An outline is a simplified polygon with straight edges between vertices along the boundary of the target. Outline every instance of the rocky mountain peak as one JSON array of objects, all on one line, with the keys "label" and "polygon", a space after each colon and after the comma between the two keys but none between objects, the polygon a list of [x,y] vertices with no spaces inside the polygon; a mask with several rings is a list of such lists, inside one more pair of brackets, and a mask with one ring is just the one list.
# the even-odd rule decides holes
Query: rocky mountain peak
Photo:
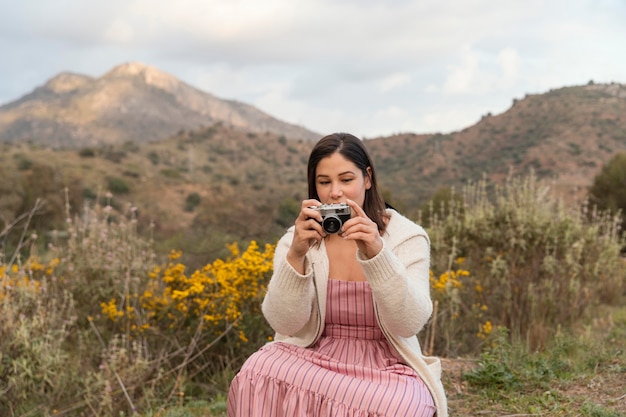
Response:
[{"label": "rocky mountain peak", "polygon": [[127,77],[138,78],[147,84],[169,91],[173,90],[181,83],[177,78],[154,67],[138,62],[128,62],[115,67],[103,76],[102,79],[109,79],[121,77]]},{"label": "rocky mountain peak", "polygon": [[68,72],[63,72],[49,80],[44,86],[47,90],[60,94],[80,89],[81,88],[94,80],[94,78],[85,75]]}]

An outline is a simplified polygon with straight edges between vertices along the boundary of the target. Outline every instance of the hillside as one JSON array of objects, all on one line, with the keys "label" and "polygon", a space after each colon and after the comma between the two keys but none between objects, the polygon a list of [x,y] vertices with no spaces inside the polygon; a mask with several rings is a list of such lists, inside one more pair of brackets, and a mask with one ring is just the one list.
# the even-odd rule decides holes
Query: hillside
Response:
[{"label": "hillside", "polygon": [[197,129],[219,122],[250,132],[261,133],[269,132],[298,139],[316,139],[319,135],[304,128],[283,122],[250,105],[236,101],[221,99],[193,87],[158,69],[138,63],[127,63],[116,67],[99,78],[70,73],[59,74],[24,97],[0,107],[0,142],[28,142],[56,148],[75,148],[83,146],[144,142],[165,139],[184,129]]},{"label": "hillside", "polygon": [[540,177],[553,180],[555,190],[566,199],[581,198],[601,168],[616,152],[626,151],[626,84],[591,84],[584,86],[566,87],[514,100],[511,108],[500,115],[485,115],[478,123],[461,131],[445,135],[440,134],[428,135],[405,134],[368,141],[368,146],[377,160],[381,179],[394,196],[410,207],[420,205],[442,186],[461,186],[468,181],[480,179],[483,174],[498,183],[510,173],[523,174],[533,171]]},{"label": "hillside", "polygon": [[225,244],[236,240],[269,242],[274,241],[294,219],[294,203],[298,206],[306,191],[304,166],[313,141],[288,139],[283,136],[269,133],[257,134],[218,123],[210,127],[192,131],[182,131],[170,138],[156,142],[88,147],[72,150],[55,149],[26,144],[0,144],[0,231],[15,218],[31,208],[38,197],[46,200],[46,207],[32,219],[34,227],[41,231],[62,227],[65,220],[65,190],[67,186],[72,212],[78,215],[83,204],[110,204],[119,213],[129,214],[130,207],[138,217],[139,227],[145,231],[151,227],[157,246],[167,250],[176,247],[205,258],[225,253]]},{"label": "hillside", "polygon": [[[237,240],[274,241],[293,220],[306,193],[306,160],[314,142],[271,132],[257,133],[221,121],[199,129],[184,129],[166,139],[148,142],[136,141],[62,149],[24,142],[0,144],[0,229],[31,207],[36,197],[46,198],[48,206],[34,220],[36,226],[45,230],[60,226],[64,219],[64,188],[68,187],[72,208],[76,213],[85,202],[92,204],[108,190],[113,193],[112,205],[122,213],[132,206],[137,208],[140,227],[154,226],[155,243],[162,249],[180,248],[200,262],[223,254],[224,244]],[[626,149],[626,85],[611,84],[567,87],[515,100],[511,108],[500,115],[485,115],[478,123],[459,132],[428,135],[407,134],[369,139],[365,142],[374,159],[383,191],[392,204],[411,216],[442,187],[459,187],[484,175],[497,183],[510,173],[525,174],[534,171],[538,176],[552,181],[554,190],[567,199],[581,198],[603,165],[616,153]],[[69,91],[94,80],[73,75],[55,81],[54,88],[59,91]]]}]

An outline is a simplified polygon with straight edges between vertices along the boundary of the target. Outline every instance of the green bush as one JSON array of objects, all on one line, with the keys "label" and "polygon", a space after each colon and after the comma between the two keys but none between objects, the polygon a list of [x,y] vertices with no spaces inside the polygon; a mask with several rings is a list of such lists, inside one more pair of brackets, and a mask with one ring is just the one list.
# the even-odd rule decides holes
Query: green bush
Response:
[{"label": "green bush", "polygon": [[83,148],[79,150],[79,156],[85,158],[89,158],[94,157],[96,156],[96,152],[91,148]]},{"label": "green bush", "polygon": [[276,221],[279,225],[286,228],[293,224],[296,218],[300,211],[301,203],[293,198],[287,198],[280,203],[277,216]]},{"label": "green bush", "polygon": [[107,180],[107,186],[109,191],[114,194],[126,194],[130,192],[130,186],[128,182],[121,178],[117,177],[108,177]]},{"label": "green bush", "polygon": [[201,200],[201,196],[196,192],[192,192],[186,197],[185,204],[185,211],[191,212],[200,204]]},{"label": "green bush", "polygon": [[157,152],[155,151],[150,151],[147,156],[153,165],[158,165],[160,161],[160,158]]},{"label": "green bush", "polygon": [[18,170],[23,171],[30,169],[33,165],[33,161],[30,159],[24,156],[19,155],[16,155],[17,162],[17,166]]},{"label": "green bush", "polygon": [[177,179],[181,178],[182,176],[179,170],[170,168],[165,168],[167,169],[162,169],[160,170],[160,174],[166,178]]},{"label": "green bush", "polygon": [[608,210],[612,212],[621,214],[621,231],[626,232],[626,153],[618,153],[602,168],[602,170],[595,178],[589,192],[590,203],[602,210]]}]

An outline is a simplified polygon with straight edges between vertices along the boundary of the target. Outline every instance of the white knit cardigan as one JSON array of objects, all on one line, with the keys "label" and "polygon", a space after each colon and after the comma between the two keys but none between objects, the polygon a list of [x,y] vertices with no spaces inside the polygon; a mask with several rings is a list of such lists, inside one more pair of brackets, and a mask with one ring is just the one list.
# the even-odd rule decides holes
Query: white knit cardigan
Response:
[{"label": "white knit cardigan", "polygon": [[[429,269],[430,265],[430,244],[428,236],[424,229],[395,211],[389,209],[390,219],[383,237],[383,249],[372,259],[366,259],[357,251],[357,258],[363,269],[372,290],[376,316],[383,333],[409,366],[417,372],[433,396],[438,417],[447,417],[447,402],[441,379],[441,364],[439,358],[424,356],[416,336],[431,316],[433,307],[430,295]],[[305,274],[301,276],[286,260],[286,255],[293,238],[293,225],[277,244],[274,260],[274,270],[262,307],[265,318],[276,332],[275,340],[304,347],[313,345],[322,333],[325,320],[327,288],[329,268],[324,241],[310,249],[305,259]]]}]

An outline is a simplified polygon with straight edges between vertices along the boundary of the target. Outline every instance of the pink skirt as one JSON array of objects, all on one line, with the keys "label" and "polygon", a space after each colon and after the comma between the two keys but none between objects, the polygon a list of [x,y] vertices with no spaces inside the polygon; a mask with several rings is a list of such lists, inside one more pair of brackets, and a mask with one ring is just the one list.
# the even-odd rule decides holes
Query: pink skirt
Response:
[{"label": "pink skirt", "polygon": [[432,417],[435,412],[433,398],[425,385],[413,369],[403,363],[400,356],[386,339],[378,325],[375,317],[371,290],[367,282],[357,282],[329,280],[326,317],[324,333],[317,343],[308,348],[277,342],[266,345],[249,357],[231,383],[228,401],[228,417],[266,417],[331,416],[346,417],[401,416]]}]

